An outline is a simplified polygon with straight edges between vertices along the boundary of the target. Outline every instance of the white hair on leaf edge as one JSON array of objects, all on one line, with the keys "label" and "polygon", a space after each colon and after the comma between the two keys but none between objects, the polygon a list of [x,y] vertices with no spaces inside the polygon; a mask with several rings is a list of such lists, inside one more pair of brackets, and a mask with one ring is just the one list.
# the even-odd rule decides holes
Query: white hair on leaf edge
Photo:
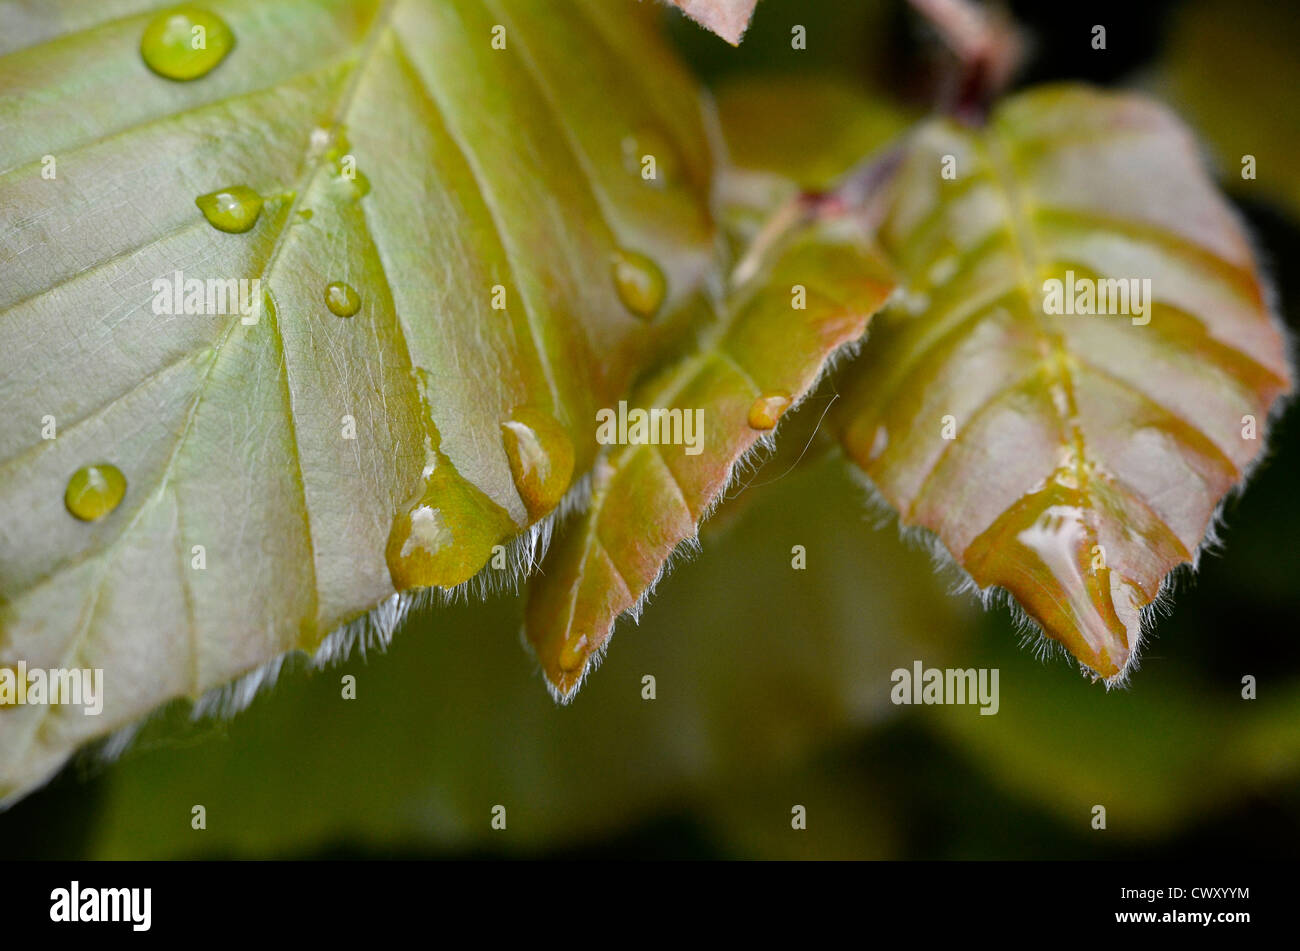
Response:
[{"label": "white hair on leaf edge", "polygon": [[[722,483],[707,503],[695,525],[695,533],[681,540],[661,563],[655,576],[631,606],[614,619],[600,644],[586,659],[577,680],[567,693],[562,691],[548,679],[524,628],[520,629],[520,641],[535,661],[535,673],[540,676],[553,700],[561,706],[567,706],[576,698],[590,673],[600,666],[620,620],[627,616],[637,625],[657,586],[672,570],[678,560],[689,560],[703,552],[699,534],[702,525],[723,503],[731,498],[730,489],[739,484],[742,474],[757,472],[775,450],[777,433],[783,421],[801,408],[841,363],[856,356],[868,332],[864,330],[862,335],[837,347],[824,359],[817,374],[796,401],[791,404],[773,429],[762,433],[732,461]],[[740,492],[748,486],[740,485]]]},{"label": "white hair on leaf edge", "polygon": [[[874,527],[878,530],[897,521],[900,538],[909,546],[927,551],[938,575],[951,578],[950,595],[973,595],[985,611],[1004,606],[1008,610],[1015,634],[1020,636],[1022,648],[1029,648],[1044,663],[1056,656],[1071,657],[1063,644],[1046,634],[1041,624],[1026,612],[1012,593],[1000,586],[980,587],[934,532],[924,527],[903,525],[897,512],[864,471],[850,460],[845,461],[866,495],[865,509],[876,516]],[[1139,635],[1123,668],[1110,678],[1100,678],[1107,689],[1127,687],[1131,674],[1140,668],[1142,648],[1156,637],[1157,618],[1172,616],[1174,593],[1190,584],[1205,553],[1218,554],[1223,548],[1221,531],[1225,523],[1223,515],[1226,506],[1240,495],[1258,467],[1270,454],[1267,436],[1291,401],[1288,395],[1276,400],[1259,432],[1261,447],[1256,456],[1215,506],[1200,542],[1191,554],[1191,561],[1176,565],[1162,580],[1156,596],[1140,610]],[[1077,660],[1081,674],[1098,679],[1094,671]]]},{"label": "white hair on leaf edge", "polygon": [[[190,703],[189,719],[194,722],[207,718],[228,719],[245,710],[258,695],[272,687],[291,658],[308,656],[307,669],[316,671],[345,662],[357,651],[364,661],[370,649],[387,650],[398,627],[412,614],[433,606],[481,600],[502,592],[518,593],[520,584],[537,569],[549,546],[556,523],[585,508],[590,499],[590,474],[577,481],[551,514],[513,537],[506,549],[506,569],[492,569],[490,563],[465,582],[450,589],[426,588],[394,593],[366,613],[332,631],[310,655],[302,649],[287,650],[235,679],[211,688]],[[89,769],[99,768],[122,757],[145,726],[173,704],[186,698],[175,698],[80,749],[74,756]],[[2,811],[9,803],[0,805]]]}]

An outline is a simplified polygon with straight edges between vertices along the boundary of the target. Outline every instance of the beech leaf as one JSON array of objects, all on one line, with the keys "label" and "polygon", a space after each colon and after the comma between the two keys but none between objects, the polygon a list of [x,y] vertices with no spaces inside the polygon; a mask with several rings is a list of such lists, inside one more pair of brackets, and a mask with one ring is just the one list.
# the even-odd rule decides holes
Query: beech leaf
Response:
[{"label": "beech leaf", "polygon": [[879,238],[903,274],[903,299],[879,317],[833,417],[847,452],[905,524],[930,530],[981,591],[1008,590],[1041,628],[1099,676],[1118,682],[1131,668],[1154,605],[1178,565],[1193,564],[1212,534],[1217,508],[1261,454],[1267,420],[1293,379],[1284,341],[1247,235],[1200,165],[1195,139],[1167,110],[1145,98],[1068,86],[1040,89],[1006,101],[982,130],[936,120],[914,133]]},{"label": "beech leaf", "polygon": [[795,228],[772,250],[762,273],[737,291],[699,347],[661,371],[634,393],[627,412],[658,410],[698,416],[704,426],[696,447],[648,442],[611,447],[594,465],[591,503],[577,520],[565,527],[530,586],[525,623],[526,638],[535,648],[550,689],[561,701],[571,698],[594,660],[605,647],[619,615],[637,612],[679,546],[693,542],[699,525],[729,483],[738,463],[810,388],[836,350],[860,338],[868,320],[893,290],[892,275],[855,219],[844,218]]},{"label": "beech leaf", "polygon": [[[710,138],[695,87],[653,31],[654,10],[619,0],[330,0],[221,0],[160,11],[152,0],[0,4],[0,406],[0,667],[103,669],[103,714],[87,717],[79,705],[8,705],[0,711],[0,802],[47,778],[79,743],[117,729],[171,698],[200,696],[299,648],[325,659],[362,635],[388,635],[405,605],[393,597],[401,588],[458,587],[513,541],[516,568],[549,525],[549,513],[595,458],[594,410],[612,404],[683,329],[715,264]],[[194,27],[205,27],[206,47],[190,48]]]}]

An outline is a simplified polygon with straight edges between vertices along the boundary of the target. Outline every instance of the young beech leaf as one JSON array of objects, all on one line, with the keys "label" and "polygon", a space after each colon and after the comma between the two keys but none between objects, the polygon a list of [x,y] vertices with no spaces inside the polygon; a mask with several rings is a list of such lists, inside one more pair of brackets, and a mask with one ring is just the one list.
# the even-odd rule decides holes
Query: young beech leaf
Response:
[{"label": "young beech leaf", "polygon": [[[104,712],[87,717],[77,705],[0,707],[0,801],[47,777],[79,743],[123,726],[169,698],[198,696],[295,648],[326,654],[344,642],[327,636],[407,586],[456,586],[485,566],[494,547],[541,520],[595,457],[594,410],[612,404],[680,332],[714,263],[711,151],[696,90],[652,32],[653,9],[612,0],[210,0],[201,5],[209,39],[224,37],[219,49],[169,44],[158,17],[193,17],[144,0],[27,4],[0,35],[0,463],[0,666],[103,668]],[[657,179],[642,178],[643,155],[656,156]]]},{"label": "young beech leaf", "polygon": [[737,292],[700,346],[651,377],[628,401],[629,410],[659,409],[701,414],[704,429],[697,447],[646,443],[615,446],[595,462],[590,507],[565,529],[530,586],[525,623],[526,637],[535,649],[552,692],[561,700],[571,698],[592,662],[605,647],[618,616],[636,611],[665,569],[674,550],[695,538],[698,526],[728,484],[739,460],[775,427],[780,416],[809,390],[834,352],[860,337],[868,320],[894,288],[889,271],[854,221],[842,220],[799,227],[770,253],[776,258],[764,274]]},{"label": "young beech leaf", "polygon": [[1102,678],[1120,679],[1132,665],[1152,605],[1173,568],[1194,561],[1212,529],[1216,508],[1260,453],[1267,416],[1292,383],[1286,350],[1246,234],[1201,167],[1193,137],[1165,110],[1148,99],[1054,86],[1006,101],[983,130],[937,120],[916,132],[879,238],[904,275],[902,302],[879,317],[833,418],[847,451],[906,524],[931,530],[980,589],[1006,588],[1041,627]]},{"label": "young beech leaf", "polygon": [[735,47],[739,45],[753,14],[757,0],[669,0],[702,26],[716,34]]}]

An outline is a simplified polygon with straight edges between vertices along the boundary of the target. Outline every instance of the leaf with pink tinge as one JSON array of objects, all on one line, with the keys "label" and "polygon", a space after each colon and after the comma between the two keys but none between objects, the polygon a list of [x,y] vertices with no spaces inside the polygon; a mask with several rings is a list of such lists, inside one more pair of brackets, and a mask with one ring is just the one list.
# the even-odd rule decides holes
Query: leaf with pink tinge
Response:
[{"label": "leaf with pink tinge", "polygon": [[[729,483],[735,466],[786,410],[808,391],[836,350],[860,337],[869,319],[894,288],[890,272],[854,221],[843,219],[800,228],[769,254],[777,261],[737,295],[704,343],[638,388],[628,406],[703,413],[703,436],[696,454],[686,453],[684,445],[616,445],[596,461],[590,507],[553,545],[529,591],[525,630],[556,698],[569,699],[606,643],[618,616],[637,609],[680,544],[693,539],[700,523]],[[795,285],[806,290],[806,307],[793,307]]]},{"label": "leaf with pink tinge", "polygon": [[[982,130],[937,120],[915,133],[879,237],[900,268],[906,291],[899,306],[878,317],[845,396],[832,415],[847,451],[906,524],[932,530],[980,589],[1006,588],[1042,628],[1102,678],[1121,679],[1133,663],[1145,618],[1174,567],[1195,561],[1220,503],[1260,453],[1267,416],[1291,386],[1292,370],[1247,235],[1200,165],[1195,140],[1167,110],[1145,98],[1056,86],[1007,100]],[[1085,282],[1150,280],[1145,314],[1106,316],[1064,316],[1047,299],[1054,280],[1067,295],[1072,271],[1076,296]]]},{"label": "leaf with pink tinge", "polygon": [[734,46],[739,45],[751,19],[757,0],[670,0],[690,17]]}]

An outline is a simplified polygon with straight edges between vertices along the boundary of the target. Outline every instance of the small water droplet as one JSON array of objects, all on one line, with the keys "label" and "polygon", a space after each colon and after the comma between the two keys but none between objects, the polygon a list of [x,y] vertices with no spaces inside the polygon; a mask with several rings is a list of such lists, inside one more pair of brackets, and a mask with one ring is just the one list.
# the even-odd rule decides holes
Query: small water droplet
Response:
[{"label": "small water droplet", "polygon": [[536,522],[554,509],[570,486],[574,463],[574,448],[566,430],[553,416],[541,410],[526,406],[517,408],[501,426],[504,445],[516,486],[531,519]]},{"label": "small water droplet", "polygon": [[194,201],[212,227],[227,233],[244,233],[252,228],[260,215],[264,201],[258,193],[246,185],[236,185],[197,197]]},{"label": "small water droplet", "polygon": [[612,274],[618,295],[625,307],[638,318],[647,320],[653,317],[663,302],[666,292],[666,281],[662,271],[652,259],[641,253],[619,249],[613,256]]},{"label": "small water droplet", "polygon": [[361,299],[356,290],[344,282],[332,282],[326,286],[325,301],[330,311],[339,317],[348,318],[356,314],[361,307]]},{"label": "small water droplet", "polygon": [[361,170],[357,169],[351,178],[346,178],[353,189],[357,198],[363,197],[369,193],[371,189],[371,185],[369,179]]},{"label": "small water droplet", "polygon": [[95,521],[111,513],[121,501],[126,492],[126,479],[120,469],[109,463],[99,463],[80,468],[70,477],[65,494],[65,505],[72,515],[83,521]]},{"label": "small water droplet", "polygon": [[221,63],[235,45],[235,37],[227,23],[216,15],[197,6],[186,4],[163,10],[150,20],[142,36],[140,50],[146,65],[158,75],[177,81],[188,81],[204,76]]},{"label": "small water droplet", "polygon": [[770,430],[774,428],[782,415],[791,404],[791,397],[786,392],[773,392],[764,394],[757,398],[751,406],[748,415],[748,422],[750,427],[756,430]]}]

